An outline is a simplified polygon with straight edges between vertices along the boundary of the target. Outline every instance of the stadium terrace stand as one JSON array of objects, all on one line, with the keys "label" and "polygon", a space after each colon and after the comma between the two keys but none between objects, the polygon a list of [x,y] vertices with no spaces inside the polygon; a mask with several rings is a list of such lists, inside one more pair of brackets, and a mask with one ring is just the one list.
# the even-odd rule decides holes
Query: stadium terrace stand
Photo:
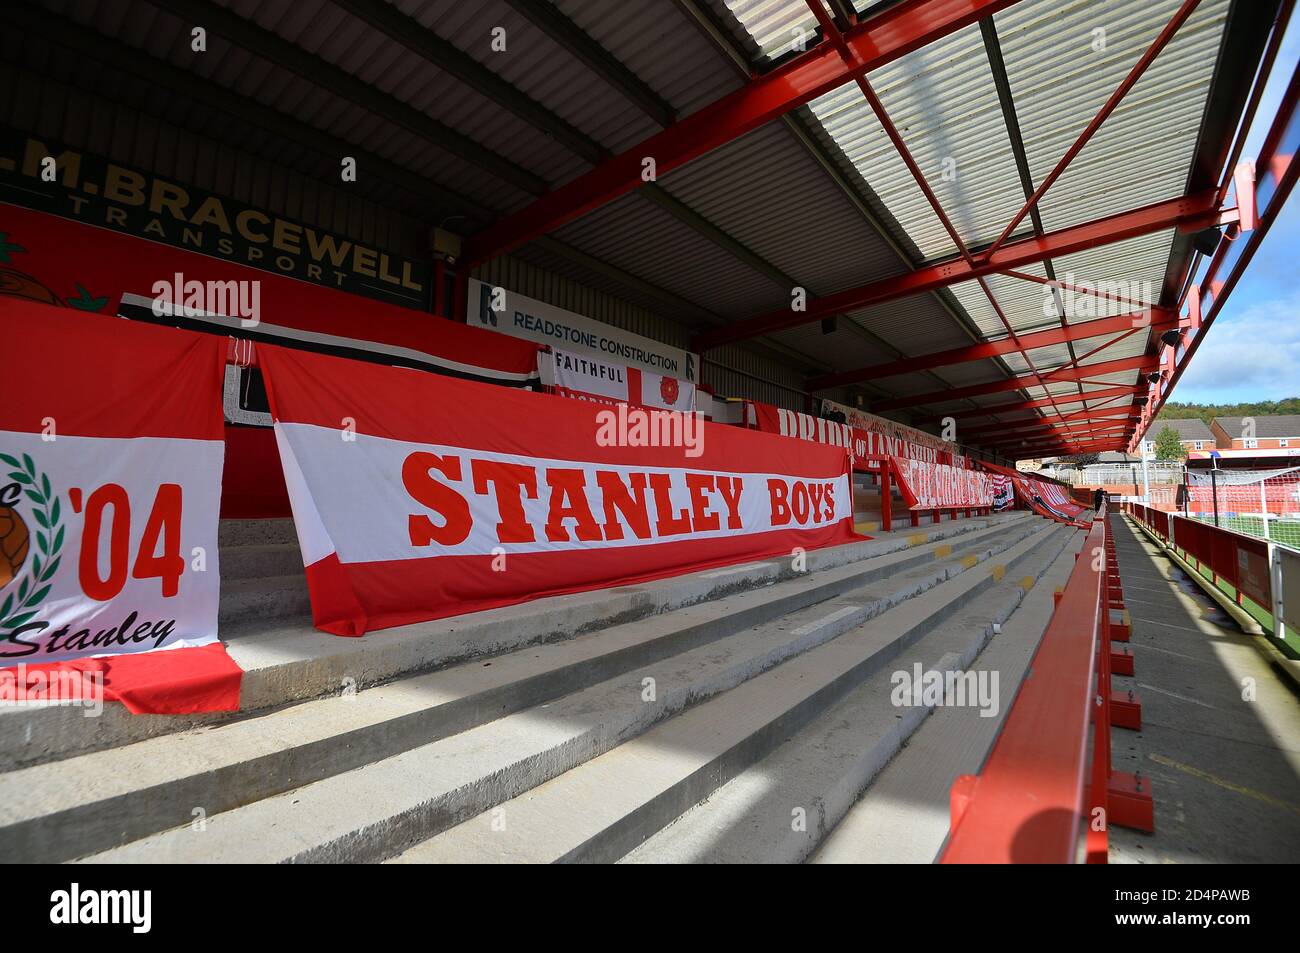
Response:
[{"label": "stadium terrace stand", "polygon": [[40,1],[6,7],[0,39],[0,319],[5,344],[0,463],[0,856],[12,861],[105,863],[758,862],[1000,863],[1294,861],[1300,849],[1295,770],[1298,553],[1129,498],[1097,500],[1016,462],[1138,450],[1295,186],[1300,80],[1283,46],[1292,0],[672,0],[118,1],[87,5]]}]

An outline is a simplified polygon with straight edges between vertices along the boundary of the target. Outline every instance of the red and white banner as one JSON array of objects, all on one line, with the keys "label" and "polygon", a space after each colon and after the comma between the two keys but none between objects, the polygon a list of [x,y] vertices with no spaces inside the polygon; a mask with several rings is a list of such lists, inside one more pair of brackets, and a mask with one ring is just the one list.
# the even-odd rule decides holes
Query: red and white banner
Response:
[{"label": "red and white banner", "polygon": [[823,398],[821,405],[823,413],[843,413],[847,425],[864,434],[868,449],[859,452],[914,458],[939,463],[952,463],[952,457],[958,453],[958,445],[912,427],[848,406]]},{"label": "red and white banner", "polygon": [[[226,343],[219,338],[86,315],[49,306],[0,297],[0,333],[6,342],[4,398],[0,403],[0,667],[5,667],[6,691],[13,691],[11,667],[54,663],[104,673],[107,697],[120,699],[135,711],[185,712],[236,708],[240,673],[217,640],[219,581],[217,532],[224,450],[220,395]],[[167,658],[132,668],[131,657],[147,653]]]},{"label": "red and white banner", "polygon": [[1012,478],[1003,474],[990,474],[993,491],[993,510],[998,511],[1008,510],[1014,508],[1015,502],[1015,495]]},{"label": "red and white banner", "polygon": [[[930,445],[913,442],[891,429],[864,430],[853,425],[782,408],[755,400],[752,404],[756,426],[762,431],[846,448],[855,460],[871,455],[885,455],[920,460],[936,464],[946,461],[949,456]],[[875,469],[878,465],[878,461],[865,461],[857,469]]]},{"label": "red and white banner", "polygon": [[626,583],[849,541],[854,537],[847,456],[841,451],[808,447],[684,415],[589,403],[496,388],[268,346],[260,351],[318,628],[343,635],[516,603],[533,598]]},{"label": "red and white banner", "polygon": [[1013,478],[1017,495],[1025,505],[1040,515],[1054,519],[1058,521],[1080,526],[1086,525],[1077,518],[1084,508],[1069,500],[1063,488],[1056,484],[1035,478],[1022,475]]},{"label": "red and white banner", "polygon": [[753,401],[752,405],[758,430],[843,448],[853,454],[853,431],[849,426],[822,418],[814,417],[808,414],[777,407],[768,403]]},{"label": "red and white banner", "polygon": [[691,413],[695,408],[695,387],[693,383],[639,368],[616,364],[554,348],[550,354],[542,358],[549,370],[542,382],[553,386],[558,395],[610,405],[621,403]]},{"label": "red and white banner", "polygon": [[894,457],[902,495],[909,508],[918,509],[989,507],[993,506],[993,488],[990,474],[981,471],[964,469],[943,464],[936,464],[912,458]]}]

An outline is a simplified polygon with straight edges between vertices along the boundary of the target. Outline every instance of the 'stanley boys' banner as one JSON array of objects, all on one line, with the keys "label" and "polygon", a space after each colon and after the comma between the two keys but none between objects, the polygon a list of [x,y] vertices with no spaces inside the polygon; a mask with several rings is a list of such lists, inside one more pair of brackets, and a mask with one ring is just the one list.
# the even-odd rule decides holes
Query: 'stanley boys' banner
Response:
[{"label": "'stanley boys' banner", "polygon": [[[218,338],[97,317],[0,297],[0,330],[6,343],[4,399],[0,404],[0,673],[12,689],[13,666],[56,662],[105,673],[108,697],[124,700],[135,711],[198,711],[237,707],[240,671],[216,642],[219,586],[217,531],[224,444],[219,394],[226,344]],[[168,658],[132,669],[126,662],[144,653]]]},{"label": "'stanley boys' banner", "polygon": [[695,409],[695,385],[690,382],[633,367],[629,367],[558,349],[552,349],[551,353],[541,357],[542,383],[552,386],[559,395],[611,405],[621,403],[689,413]]},{"label": "'stanley boys' banner", "polygon": [[[853,540],[848,461],[842,450],[814,447],[679,415],[525,393],[274,347],[259,348],[318,628],[342,635],[515,603],[532,598],[619,584]],[[672,427],[702,427],[689,448],[674,443]]]},{"label": "'stanley boys' banner", "polygon": [[659,342],[504,288],[498,288],[475,279],[469,279],[466,318],[469,326],[488,329],[608,362],[622,364],[656,374],[677,378],[692,384],[696,383],[698,360],[693,353]]},{"label": "'stanley boys' banner", "polygon": [[931,463],[911,458],[894,457],[901,489],[909,509],[921,509],[991,507],[994,502],[994,492],[991,475],[984,471]]}]

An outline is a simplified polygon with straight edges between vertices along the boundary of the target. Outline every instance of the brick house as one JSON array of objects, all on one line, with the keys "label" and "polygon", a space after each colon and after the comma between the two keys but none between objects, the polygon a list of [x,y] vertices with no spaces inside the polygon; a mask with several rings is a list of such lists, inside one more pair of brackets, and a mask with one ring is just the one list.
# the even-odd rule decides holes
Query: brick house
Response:
[{"label": "brick house", "polygon": [[1154,454],[1156,437],[1160,431],[1166,427],[1172,428],[1179,434],[1180,442],[1186,451],[1195,451],[1216,449],[1216,437],[1210,426],[1198,418],[1187,419],[1157,419],[1149,428],[1143,442],[1145,450],[1150,454]]},{"label": "brick house", "polygon": [[[1213,419],[1210,429],[1214,436],[1216,448],[1220,450],[1289,449],[1300,448],[1300,415],[1286,415],[1262,416],[1252,417],[1217,417]],[[1253,437],[1245,436],[1249,431],[1246,425],[1247,421],[1253,421]]]}]

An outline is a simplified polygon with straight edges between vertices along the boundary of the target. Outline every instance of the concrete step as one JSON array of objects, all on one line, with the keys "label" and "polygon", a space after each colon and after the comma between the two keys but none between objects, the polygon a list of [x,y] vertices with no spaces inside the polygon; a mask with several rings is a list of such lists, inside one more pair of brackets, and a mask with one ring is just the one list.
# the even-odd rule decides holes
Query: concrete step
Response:
[{"label": "concrete step", "polygon": [[[759,590],[738,593],[522,651],[453,666],[366,691],[312,701],[201,732],[184,732],[0,776],[0,820],[0,854],[58,859],[109,847],[186,821],[193,804],[210,813],[224,811],[367,764],[583,688],[592,683],[784,617],[874,581],[890,578],[906,570],[932,569],[938,556],[958,558],[1012,532],[1028,532],[1033,524],[1025,521],[953,537],[953,542],[915,546],[779,582]],[[16,795],[32,788],[45,792],[39,803]]]},{"label": "concrete step", "polygon": [[[890,663],[916,639],[923,637],[1004,576],[1004,572],[965,572],[907,600],[900,600],[883,613],[762,673],[558,777],[403,852],[400,862],[494,861],[523,862],[614,861],[757,760],[848,691]],[[1017,560],[1046,543],[1056,531],[1044,527],[1029,538],[1016,541],[999,559]]]},{"label": "concrete step", "polygon": [[[357,768],[219,814],[200,802],[207,818],[204,831],[188,825],[148,836],[89,858],[98,861],[364,861],[380,859],[488,809],[606,751],[693,704],[727,690],[958,574],[1039,529],[1035,521],[1011,522],[940,555],[927,546],[926,559],[903,570],[893,567],[868,584],[849,591],[861,601],[847,604],[841,595],[717,638],[671,646],[672,655],[638,646],[650,638],[644,628],[624,630],[622,674],[587,683],[581,689]],[[536,647],[493,661],[513,684],[529,673],[546,678],[535,666],[548,663],[554,668],[561,656],[544,649],[578,651],[576,639],[571,646]],[[27,830],[26,850],[41,849],[57,836],[54,822],[12,817],[10,827]],[[455,683],[435,684],[402,694],[424,697],[425,707],[455,690]],[[586,651],[602,654],[618,635],[607,631],[584,643]],[[174,807],[171,821],[187,819],[196,802],[191,798]],[[177,799],[160,793],[145,802],[162,805]],[[133,799],[119,790],[113,800],[126,805]],[[343,704],[365,704],[368,691]],[[473,683],[467,666],[460,691]],[[492,712],[480,711],[472,717],[486,719]]]},{"label": "concrete step", "polygon": [[1053,591],[1066,583],[1074,566],[1073,554],[1081,548],[1085,534],[1076,533],[1009,619],[974,662],[981,671],[998,672],[1002,698],[996,717],[982,717],[978,709],[948,706],[935,709],[808,858],[816,863],[932,863],[937,857],[949,833],[951,785],[959,775],[977,773],[983,765],[1014,701],[1015,688],[1022,682],[1054,609]]},{"label": "concrete step", "polygon": [[268,544],[298,544],[293,520],[288,518],[276,519],[223,519],[219,521],[218,534],[218,544],[223,550],[227,547]]},{"label": "concrete step", "polygon": [[[998,725],[1020,679],[999,671],[997,691],[982,699],[974,692],[964,708],[933,707],[922,697],[913,705],[897,705],[899,677],[910,679],[914,672],[988,672],[984,646],[1014,636],[1012,628],[1043,630],[1047,617],[1031,611],[1029,625],[1022,624],[1025,597],[1051,567],[1074,561],[1062,553],[1080,538],[1063,529],[1049,532],[1042,544],[1008,566],[1003,579],[921,637],[882,670],[878,671],[756,763],[627,854],[623,861],[642,863],[791,863],[803,861],[835,826],[890,759],[912,742],[934,712],[960,711],[972,721]],[[900,814],[909,814],[915,809],[909,797],[897,802]],[[884,853],[872,859],[885,863],[896,859]],[[986,702],[990,717],[982,717],[979,702]],[[942,822],[947,823],[946,790]]]},{"label": "concrete step", "polygon": [[223,547],[220,553],[220,567],[223,584],[233,580],[290,576],[304,576],[300,546],[296,542],[286,543],[268,543]]},{"label": "concrete step", "polygon": [[297,572],[271,576],[228,577],[224,574],[224,562],[218,620],[218,628],[251,621],[263,625],[269,620],[299,617],[310,618],[310,600],[306,578],[300,566]]},{"label": "concrete step", "polygon": [[[526,603],[376,632],[359,638],[340,638],[315,630],[305,618],[262,619],[246,607],[265,595],[257,591],[258,580],[230,580],[223,589],[249,588],[253,592],[234,599],[241,621],[222,623],[221,634],[232,657],[243,669],[240,713],[199,716],[136,716],[117,705],[108,705],[93,719],[74,706],[40,704],[0,707],[0,765],[25,766],[118,746],[178,731],[219,724],[289,704],[378,685],[409,674],[503,654],[529,645],[541,645],[799,578],[810,578],[866,560],[960,538],[968,534],[1032,522],[1025,513],[952,521],[926,530],[902,529],[867,540],[807,552],[802,574],[784,557],[691,573],[649,582],[541,599]],[[291,521],[244,521],[283,524]]]}]

